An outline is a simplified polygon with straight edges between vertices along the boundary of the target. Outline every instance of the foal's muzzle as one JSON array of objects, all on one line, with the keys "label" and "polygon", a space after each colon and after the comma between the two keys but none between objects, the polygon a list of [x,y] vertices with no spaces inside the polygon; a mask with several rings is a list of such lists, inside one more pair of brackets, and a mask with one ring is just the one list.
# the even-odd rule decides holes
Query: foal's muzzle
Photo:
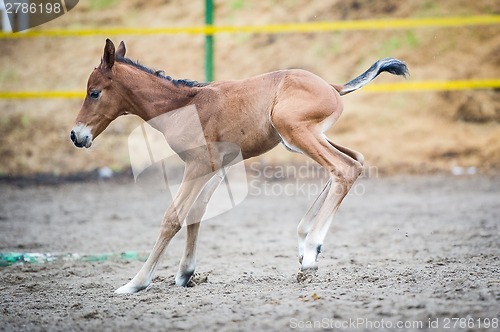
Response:
[{"label": "foal's muzzle", "polygon": [[70,134],[70,138],[76,147],[81,148],[85,148],[83,147],[89,148],[92,144],[92,135],[89,128],[85,126],[79,125],[74,127]]},{"label": "foal's muzzle", "polygon": [[70,134],[70,137],[72,141],[76,147],[83,148],[87,143],[88,137],[85,137],[83,138],[79,141],[74,130],[72,130]]}]

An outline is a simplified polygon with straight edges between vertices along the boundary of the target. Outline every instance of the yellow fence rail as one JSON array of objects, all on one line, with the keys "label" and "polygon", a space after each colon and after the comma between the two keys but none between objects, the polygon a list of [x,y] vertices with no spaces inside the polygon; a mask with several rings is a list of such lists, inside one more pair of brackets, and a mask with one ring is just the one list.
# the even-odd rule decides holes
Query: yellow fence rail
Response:
[{"label": "yellow fence rail", "polygon": [[336,31],[361,30],[413,29],[411,28],[435,27],[439,28],[450,27],[488,25],[500,24],[500,15],[485,15],[483,16],[457,17],[423,18],[389,19],[369,20],[359,20],[328,22],[313,22],[301,23],[281,24],[258,26],[215,26],[181,27],[135,28],[108,28],[71,30],[73,29],[45,30],[31,30],[21,33],[0,33],[0,39],[11,39],[45,37],[77,37],[100,36],[131,35],[147,35],[180,34],[209,35],[221,33],[265,33],[269,34],[282,33],[307,33]]},{"label": "yellow fence rail", "polygon": [[0,91],[0,99],[77,99],[75,98],[82,99],[85,97],[85,92],[81,91]]},{"label": "yellow fence rail", "polygon": [[[474,90],[475,89],[500,89],[500,79],[491,79],[489,80],[475,80],[441,81],[427,81],[407,82],[397,83],[375,84],[364,87],[363,91],[372,93],[389,92],[407,92],[430,91]],[[0,99],[82,99],[86,96],[84,91],[31,91],[33,92],[0,91]]]},{"label": "yellow fence rail", "polygon": [[362,89],[368,92],[405,92],[428,91],[441,91],[464,90],[491,89],[500,89],[500,79],[485,79],[483,80],[466,80],[444,81],[418,81],[412,82],[390,83],[382,83],[369,85]]}]

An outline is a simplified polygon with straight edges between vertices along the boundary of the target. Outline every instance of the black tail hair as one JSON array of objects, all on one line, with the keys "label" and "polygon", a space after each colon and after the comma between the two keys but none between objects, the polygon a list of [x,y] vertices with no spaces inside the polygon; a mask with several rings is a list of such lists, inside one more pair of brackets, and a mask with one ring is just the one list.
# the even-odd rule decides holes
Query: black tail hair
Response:
[{"label": "black tail hair", "polygon": [[342,86],[341,90],[339,91],[340,95],[344,95],[354,91],[364,86],[377,77],[380,73],[384,72],[388,72],[392,74],[406,77],[409,74],[408,69],[405,63],[397,59],[393,58],[386,58],[377,61],[365,72]]}]

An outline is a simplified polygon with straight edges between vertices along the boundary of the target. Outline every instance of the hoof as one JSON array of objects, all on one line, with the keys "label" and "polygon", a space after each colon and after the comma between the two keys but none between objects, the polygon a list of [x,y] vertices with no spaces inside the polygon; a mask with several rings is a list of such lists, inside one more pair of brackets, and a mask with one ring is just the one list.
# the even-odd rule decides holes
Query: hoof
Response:
[{"label": "hoof", "polygon": [[302,270],[298,272],[297,277],[297,282],[300,283],[311,283],[317,279],[317,269],[308,269],[306,270]]},{"label": "hoof", "polygon": [[189,277],[186,277],[182,278],[178,276],[176,278],[176,284],[177,286],[188,287],[193,287],[203,283],[207,283],[208,281],[208,273],[201,273],[201,274],[192,272],[194,273],[189,274]]},{"label": "hoof", "polygon": [[178,286],[184,287],[188,287],[191,279],[192,279],[194,274],[194,270],[190,271],[186,271],[182,273],[177,274],[177,275],[175,279],[175,284]]},{"label": "hoof", "polygon": [[145,289],[149,289],[151,286],[151,284],[146,286],[140,286],[134,285],[129,282],[125,285],[117,289],[114,293],[117,294],[133,294]]}]

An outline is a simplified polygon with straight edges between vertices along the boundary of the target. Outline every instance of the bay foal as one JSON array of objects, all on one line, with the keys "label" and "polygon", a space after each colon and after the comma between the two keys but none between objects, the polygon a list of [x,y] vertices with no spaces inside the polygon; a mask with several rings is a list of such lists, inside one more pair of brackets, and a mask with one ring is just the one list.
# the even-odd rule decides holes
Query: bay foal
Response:
[{"label": "bay foal", "polygon": [[[238,81],[224,81],[203,84],[187,80],[176,80],[125,58],[126,48],[122,41],[116,51],[114,44],[107,38],[100,65],[91,73],[87,85],[87,94],[70,135],[72,141],[78,147],[90,147],[94,139],[117,117],[124,114],[135,114],[163,133],[171,146],[186,163],[183,181],[171,205],[166,211],[162,221],[158,238],[146,262],[134,278],[118,289],[115,293],[134,293],[149,287],[160,259],[170,241],[186,221],[187,235],[185,250],[175,279],[177,285],[186,286],[195,271],[196,244],[201,219],[211,196],[223,178],[223,169],[240,153],[244,159],[257,156],[271,149],[281,142],[290,150],[307,155],[327,170],[330,178],[324,189],[300,222],[298,228],[298,254],[302,272],[315,271],[318,266],[318,256],[335,212],[362,170],[364,158],[360,153],[332,142],[325,134],[341,115],[343,108],[340,96],[361,88],[383,71],[406,77],[407,67],[403,62],[392,58],[379,60],[364,73],[344,85],[334,85],[307,71],[295,69],[277,71]],[[189,130],[190,121],[182,121],[173,116],[171,123],[155,122],[154,118],[187,107],[193,107],[202,129],[201,135]]]}]

